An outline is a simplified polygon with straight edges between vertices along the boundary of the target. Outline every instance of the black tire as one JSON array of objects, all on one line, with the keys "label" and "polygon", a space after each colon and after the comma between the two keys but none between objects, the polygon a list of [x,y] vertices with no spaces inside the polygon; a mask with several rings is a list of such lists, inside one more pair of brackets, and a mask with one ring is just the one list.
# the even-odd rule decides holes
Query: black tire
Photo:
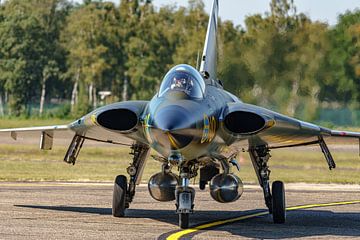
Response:
[{"label": "black tire", "polygon": [[205,181],[201,181],[200,180],[199,185],[200,190],[205,190],[207,182]]},{"label": "black tire", "polygon": [[120,175],[115,178],[113,194],[112,213],[113,217],[125,217],[126,201],[127,183],[127,179],[124,175]]},{"label": "black tire", "polygon": [[189,227],[189,213],[180,213],[179,216],[179,227],[182,229],[188,229]]},{"label": "black tire", "polygon": [[274,181],[272,185],[272,208],[273,222],[279,224],[285,223],[286,217],[286,209],[285,194],[284,183],[280,181]]}]

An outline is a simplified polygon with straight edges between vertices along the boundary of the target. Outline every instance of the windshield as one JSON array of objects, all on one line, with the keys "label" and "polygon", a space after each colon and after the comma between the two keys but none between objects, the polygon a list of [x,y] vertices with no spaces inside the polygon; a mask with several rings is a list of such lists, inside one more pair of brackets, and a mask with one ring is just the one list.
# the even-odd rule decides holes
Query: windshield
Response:
[{"label": "windshield", "polygon": [[159,93],[160,97],[167,92],[172,91],[180,91],[185,93],[189,96],[195,98],[203,98],[204,89],[205,87],[205,83],[203,79],[199,73],[195,69],[190,66],[186,65],[179,65],[170,70],[164,79],[161,85]]}]

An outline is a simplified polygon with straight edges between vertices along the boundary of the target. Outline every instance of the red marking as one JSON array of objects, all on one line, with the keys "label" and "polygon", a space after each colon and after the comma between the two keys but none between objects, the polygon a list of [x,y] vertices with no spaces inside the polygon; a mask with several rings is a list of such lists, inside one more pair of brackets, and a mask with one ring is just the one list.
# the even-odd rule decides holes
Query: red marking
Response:
[{"label": "red marking", "polygon": [[341,136],[345,136],[348,135],[344,132],[341,132],[340,134]]}]

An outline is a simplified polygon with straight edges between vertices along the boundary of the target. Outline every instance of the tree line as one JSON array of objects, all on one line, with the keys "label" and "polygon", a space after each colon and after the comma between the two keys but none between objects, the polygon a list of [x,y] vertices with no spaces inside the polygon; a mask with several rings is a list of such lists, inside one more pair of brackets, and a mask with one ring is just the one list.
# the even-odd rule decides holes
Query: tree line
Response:
[{"label": "tree line", "polygon": [[[110,102],[134,99],[150,99],[158,89],[163,76],[171,66],[181,63],[185,63],[196,66],[198,57],[202,50],[208,19],[202,0],[189,0],[187,7],[179,7],[172,5],[155,8],[151,0],[122,0],[119,5],[106,1],[84,0],[81,4],[63,0],[7,0],[0,3],[0,115],[45,115],[46,106],[52,103],[60,103],[63,107],[61,115],[79,116],[97,107],[100,102],[98,91],[111,91]],[[292,0],[269,0],[269,12],[247,16],[245,22],[245,26],[236,26],[230,21],[219,21],[219,61],[218,68],[219,76],[225,87],[245,101],[274,109],[289,115],[309,120],[316,120],[319,108],[337,108],[346,106],[352,109],[360,109],[360,10],[340,14],[336,26],[330,26],[324,22],[314,21],[302,13],[298,13]]]}]

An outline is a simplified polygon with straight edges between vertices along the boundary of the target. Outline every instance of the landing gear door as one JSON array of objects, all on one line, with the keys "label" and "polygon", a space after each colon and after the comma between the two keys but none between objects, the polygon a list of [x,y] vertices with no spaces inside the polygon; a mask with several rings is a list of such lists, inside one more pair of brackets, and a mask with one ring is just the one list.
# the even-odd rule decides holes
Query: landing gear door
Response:
[{"label": "landing gear door", "polygon": [[51,150],[53,145],[53,140],[54,132],[52,131],[43,131],[41,132],[40,145],[40,149],[43,150]]}]

